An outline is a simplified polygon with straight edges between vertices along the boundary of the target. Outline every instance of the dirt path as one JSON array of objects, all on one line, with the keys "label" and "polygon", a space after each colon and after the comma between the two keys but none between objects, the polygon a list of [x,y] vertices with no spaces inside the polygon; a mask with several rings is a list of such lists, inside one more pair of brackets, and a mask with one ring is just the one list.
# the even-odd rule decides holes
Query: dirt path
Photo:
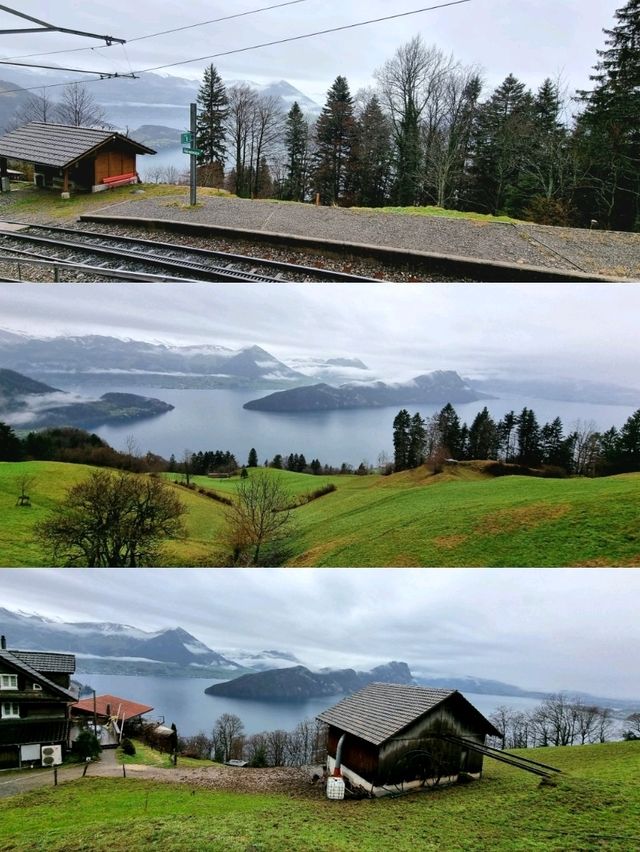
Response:
[{"label": "dirt path", "polygon": [[[205,789],[253,793],[279,792],[297,796],[321,797],[322,793],[322,784],[312,782],[313,769],[286,767],[260,769],[240,768],[216,765],[199,768],[181,768],[179,762],[176,768],[163,768],[134,764],[126,764],[126,777],[165,782],[187,784]],[[0,798],[5,798],[42,787],[54,785],[54,773],[51,769],[14,772],[4,778],[0,775]],[[104,750],[100,760],[89,764],[85,777],[123,777],[122,764],[116,760],[115,750]],[[58,767],[57,777],[58,785],[83,778],[84,765]]]}]

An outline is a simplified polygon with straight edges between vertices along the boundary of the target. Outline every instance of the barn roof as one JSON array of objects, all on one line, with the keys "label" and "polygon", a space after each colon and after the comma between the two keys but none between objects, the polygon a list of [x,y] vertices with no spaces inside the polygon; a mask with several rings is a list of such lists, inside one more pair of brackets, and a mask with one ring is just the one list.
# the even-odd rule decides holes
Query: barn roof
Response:
[{"label": "barn roof", "polygon": [[[106,694],[104,695],[96,696],[95,702],[96,714],[104,717],[117,714],[120,719],[127,720],[151,711],[153,707],[142,704],[118,697],[113,695]],[[94,700],[92,696],[91,698],[81,700],[72,705],[72,711],[93,714],[94,710]]]},{"label": "barn roof", "polygon": [[[35,665],[25,661],[22,657],[30,656],[30,652],[16,652],[0,649],[0,665],[3,660],[24,673],[37,682],[47,687],[47,689],[71,701],[75,700],[75,695],[71,692],[55,683],[35,667]],[[44,656],[45,657],[56,657],[67,658],[73,655],[42,654],[31,653],[32,657]],[[51,668],[47,671],[60,671],[59,669]]]},{"label": "barn roof", "polygon": [[31,122],[0,136],[0,156],[8,158],[60,168],[72,166],[78,160],[102,147],[110,141],[119,141],[132,147],[137,153],[152,154],[157,152],[115,131],[64,125]]},{"label": "barn roof", "polygon": [[391,738],[445,701],[455,696],[476,714],[486,733],[500,735],[492,724],[456,690],[452,690],[386,683],[372,683],[318,715],[318,719],[343,731],[354,735],[377,746]]}]

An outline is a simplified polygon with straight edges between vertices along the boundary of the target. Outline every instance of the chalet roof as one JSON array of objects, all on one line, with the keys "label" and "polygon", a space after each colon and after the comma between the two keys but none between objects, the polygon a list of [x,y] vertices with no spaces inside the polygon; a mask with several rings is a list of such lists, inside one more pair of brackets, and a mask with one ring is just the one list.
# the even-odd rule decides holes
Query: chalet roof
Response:
[{"label": "chalet roof", "polygon": [[[17,654],[26,655],[30,652],[16,652],[0,649],[0,664],[4,661],[21,671],[37,682],[47,687],[47,689],[65,698],[70,701],[74,701],[76,697],[73,693],[55,683],[27,662],[17,656]],[[58,656],[65,658],[71,655],[63,655],[47,654],[43,656],[53,657]]]},{"label": "chalet roof", "polygon": [[[125,721],[153,710],[153,707],[135,702],[113,695],[105,694],[96,697],[95,701],[96,715],[106,717],[118,714],[118,718]],[[92,697],[75,702],[71,708],[72,712],[87,713],[92,715],[94,711],[94,699]]]},{"label": "chalet roof", "polygon": [[50,652],[31,651],[11,650],[10,653],[30,666],[40,672],[47,672],[71,674],[75,673],[75,656],[71,654],[54,653]]},{"label": "chalet roof", "polygon": [[377,746],[383,743],[451,697],[456,696],[473,710],[484,724],[487,733],[498,733],[491,723],[456,690],[383,683],[372,683],[318,715],[318,719],[343,731],[354,735]]},{"label": "chalet roof", "polygon": [[72,166],[78,160],[102,147],[109,142],[118,141],[132,147],[137,153],[152,154],[157,152],[115,131],[64,125],[31,122],[0,136],[0,156],[60,168]]}]

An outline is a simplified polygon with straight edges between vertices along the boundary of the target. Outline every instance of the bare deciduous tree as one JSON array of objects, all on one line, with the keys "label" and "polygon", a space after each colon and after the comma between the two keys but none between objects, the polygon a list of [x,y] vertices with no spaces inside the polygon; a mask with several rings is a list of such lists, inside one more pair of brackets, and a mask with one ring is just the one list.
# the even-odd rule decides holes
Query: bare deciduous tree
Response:
[{"label": "bare deciduous tree", "polygon": [[61,101],[57,108],[57,117],[63,124],[79,127],[88,127],[106,129],[110,127],[105,112],[90,93],[85,86],[76,83],[72,83],[64,88]]},{"label": "bare deciduous tree", "polygon": [[226,515],[227,525],[226,536],[232,550],[234,564],[244,564],[251,565],[280,563],[286,549],[286,543],[292,534],[291,499],[278,476],[268,472],[252,469],[251,475],[241,480],[235,498],[230,506],[226,507]]},{"label": "bare deciduous tree", "polygon": [[244,726],[242,720],[235,714],[224,713],[215,721],[212,733],[212,741],[216,759],[224,762],[228,760],[241,758],[244,741]]},{"label": "bare deciduous tree", "polygon": [[36,534],[50,551],[56,564],[86,567],[136,567],[157,564],[164,539],[181,536],[184,531],[182,517],[186,512],[186,508],[174,493],[172,487],[157,478],[125,472],[112,473],[102,470],[91,473],[87,479],[73,486],[48,519],[36,526]]}]

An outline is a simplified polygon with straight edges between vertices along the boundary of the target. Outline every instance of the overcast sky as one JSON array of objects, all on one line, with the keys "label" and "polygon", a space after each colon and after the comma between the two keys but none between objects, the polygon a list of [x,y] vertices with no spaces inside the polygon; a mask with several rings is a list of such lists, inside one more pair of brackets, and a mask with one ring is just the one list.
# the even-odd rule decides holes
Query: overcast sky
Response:
[{"label": "overcast sky", "polygon": [[[224,79],[247,79],[262,83],[284,78],[320,104],[338,73],[347,76],[353,92],[372,84],[372,73],[403,44],[419,32],[427,44],[434,44],[463,63],[478,67],[490,90],[511,72],[534,88],[546,77],[562,78],[571,92],[589,84],[588,77],[604,38],[601,29],[612,27],[614,10],[623,5],[623,0],[550,0],[471,0],[465,3],[365,27],[205,61],[183,64],[163,72],[198,79],[204,66],[213,60]],[[3,36],[2,55],[8,57],[88,46],[89,50],[30,59],[35,62],[126,73],[257,44],[439,4],[442,0],[393,0],[303,0],[295,5],[163,36],[101,50],[98,43],[69,35],[46,33]],[[74,0],[21,0],[7,5],[57,25],[129,39],[276,4],[279,0],[190,0],[184,3],[170,3],[165,0],[111,0],[104,2],[79,3]],[[0,28],[21,27],[21,21],[0,11]]]},{"label": "overcast sky", "polygon": [[601,569],[197,569],[7,569],[0,572],[1,605],[68,621],[113,621],[151,630],[181,626],[214,649],[292,650],[306,665],[355,666],[365,669],[392,659],[408,662],[414,673],[494,678],[532,689],[550,690],[573,689],[607,697],[640,698],[640,657],[631,651],[640,645],[640,571]]},{"label": "overcast sky", "polygon": [[116,284],[5,284],[0,287],[0,327],[37,336],[93,333],[182,344],[206,343],[237,347],[258,344],[283,360],[293,356],[359,357],[381,378],[403,380],[434,369],[452,369],[470,377],[510,374],[533,377],[562,377],[608,381],[636,387],[640,384],[637,366],[640,360],[637,318],[640,314],[640,287],[626,284],[467,285],[335,284],[292,285],[217,284]]}]

